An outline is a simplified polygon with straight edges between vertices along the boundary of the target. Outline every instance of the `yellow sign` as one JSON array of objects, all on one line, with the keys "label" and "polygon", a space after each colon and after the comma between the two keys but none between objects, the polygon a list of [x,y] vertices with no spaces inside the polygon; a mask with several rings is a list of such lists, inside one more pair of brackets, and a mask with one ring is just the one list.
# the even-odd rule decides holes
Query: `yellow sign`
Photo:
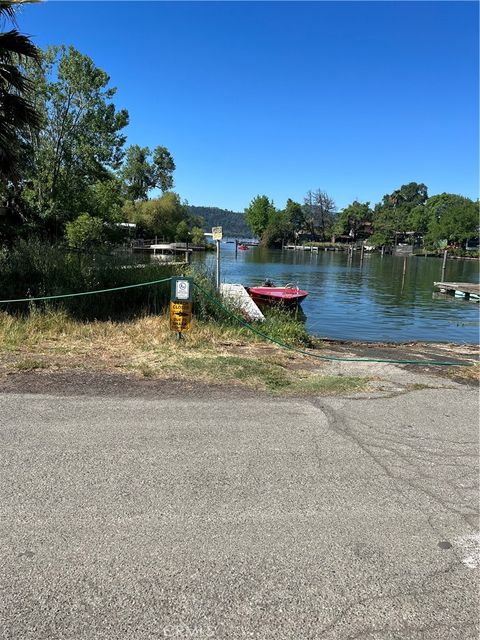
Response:
[{"label": "yellow sign", "polygon": [[212,227],[212,236],[214,241],[218,241],[222,240],[223,236],[223,230],[221,226],[216,226],[218,227]]},{"label": "yellow sign", "polygon": [[192,302],[170,302],[170,330],[177,332],[183,332],[191,330],[192,314]]}]

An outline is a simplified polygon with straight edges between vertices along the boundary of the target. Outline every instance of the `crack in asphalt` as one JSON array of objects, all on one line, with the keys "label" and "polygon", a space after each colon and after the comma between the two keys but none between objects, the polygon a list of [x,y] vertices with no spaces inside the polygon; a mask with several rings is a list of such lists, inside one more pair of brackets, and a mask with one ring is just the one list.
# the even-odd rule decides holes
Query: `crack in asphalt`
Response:
[{"label": "crack in asphalt", "polygon": [[[330,631],[334,630],[342,620],[344,620],[348,613],[358,606],[368,605],[390,599],[390,600],[401,599],[408,597],[413,597],[421,595],[429,595],[438,593],[438,589],[421,589],[427,581],[431,581],[440,576],[451,572],[455,570],[461,571],[456,562],[452,562],[441,570],[434,571],[426,575],[421,581],[418,587],[399,592],[394,595],[386,594],[357,599],[344,608],[334,620],[329,624],[321,629],[319,633],[323,636]],[[348,639],[352,640],[357,636],[353,636]],[[359,634],[364,633],[363,629]]]},{"label": "crack in asphalt", "polygon": [[[390,633],[401,633],[403,632],[421,634],[442,629],[446,630],[450,630],[454,629],[463,630],[471,629],[478,632],[478,626],[474,623],[466,623],[454,624],[439,623],[421,627],[417,627],[410,625],[406,625],[398,630],[394,630],[388,627],[376,628],[370,628],[353,636],[346,636],[344,640],[360,640],[363,638],[367,640],[370,636],[373,640],[373,634]],[[410,640],[411,636],[403,636],[406,640]],[[470,636],[473,638],[477,638],[477,634]],[[401,637],[400,636],[396,636],[397,640]]]},{"label": "crack in asphalt", "polygon": [[[329,427],[338,434],[354,442],[367,456],[373,460],[378,467],[382,469],[385,475],[391,479],[405,484],[412,490],[420,492],[440,505],[444,510],[457,515],[470,527],[472,526],[466,516],[479,515],[472,506],[473,512],[465,513],[455,508],[429,489],[420,486],[413,480],[402,477],[394,472],[388,464],[372,451],[372,449],[380,449],[388,451],[398,457],[408,465],[414,469],[417,475],[425,480],[431,481],[432,477],[419,470],[418,466],[412,465],[409,459],[397,449],[380,445],[365,442],[360,435],[353,433],[352,428],[343,427],[339,419],[343,417],[345,426],[353,421],[346,415],[341,416],[341,410],[332,409],[318,400],[309,401],[316,409],[320,409],[326,417]],[[370,431],[369,436],[382,437],[372,424],[361,421],[355,417],[356,424],[368,427]],[[443,480],[456,494],[458,490],[447,480]],[[405,493],[397,486],[395,490],[405,498]],[[469,453],[466,457],[471,457]]]},{"label": "crack in asphalt", "polygon": [[[382,472],[380,475],[394,481],[394,490],[398,497],[402,497],[414,510],[426,515],[423,509],[412,502],[409,490],[423,494],[440,505],[442,509],[457,516],[474,531],[476,526],[470,522],[470,518],[478,513],[464,513],[430,490],[421,486],[413,479],[404,478],[396,472],[372,450],[378,449],[389,452],[408,465],[408,469],[414,471],[418,478],[431,482],[433,477],[425,473],[403,453],[394,447],[385,445],[385,439],[388,443],[406,447],[413,451],[419,451],[413,444],[386,437],[382,434],[370,423],[355,418],[355,423],[340,409],[336,409],[326,406],[323,400],[314,399],[309,402],[326,417],[328,428],[341,437],[352,442],[371,459]],[[356,606],[362,606],[390,598],[403,598],[421,594],[438,593],[438,589],[427,591],[417,589],[404,591],[395,595],[374,596],[357,600],[348,605],[332,622],[320,631],[322,638],[330,631],[334,630]],[[455,558],[447,567],[428,574],[422,579],[422,585],[438,576],[449,572],[462,570],[462,558],[459,551],[452,546],[452,552]],[[431,625],[423,627],[407,626],[399,631],[421,633],[442,628],[476,628],[476,625],[466,623],[459,625]],[[474,470],[470,470],[453,479],[443,479],[443,483],[451,489],[460,500],[464,497],[453,483],[472,474]],[[372,633],[381,633],[393,630],[386,627],[378,629],[365,629],[352,636],[344,636],[350,640],[358,640]],[[432,522],[433,515],[426,518],[426,523],[438,539],[442,540],[443,534]],[[428,451],[427,454],[439,457],[470,458],[470,454],[451,455]],[[368,437],[375,442],[366,442],[367,434],[352,431],[358,425],[369,429]],[[427,458],[413,455],[413,459],[419,462],[430,462],[438,467],[438,461],[433,462]],[[471,445],[471,442],[459,442],[440,440],[443,445],[455,444],[465,446]],[[425,439],[419,435],[418,439],[434,441],[434,437]],[[317,441],[315,445],[317,457],[319,453]],[[408,439],[413,434],[405,434]]]}]

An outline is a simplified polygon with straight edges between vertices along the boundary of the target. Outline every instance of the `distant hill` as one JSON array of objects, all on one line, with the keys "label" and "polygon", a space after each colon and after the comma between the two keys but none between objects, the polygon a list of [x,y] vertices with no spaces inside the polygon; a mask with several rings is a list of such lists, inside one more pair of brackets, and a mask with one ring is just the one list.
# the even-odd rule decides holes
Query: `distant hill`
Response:
[{"label": "distant hill", "polygon": [[189,205],[188,207],[190,215],[198,216],[203,219],[202,228],[207,232],[211,232],[211,228],[215,226],[222,226],[223,230],[223,236],[227,237],[248,238],[252,237],[252,233],[245,220],[244,213],[227,210],[214,207],[193,206]]}]

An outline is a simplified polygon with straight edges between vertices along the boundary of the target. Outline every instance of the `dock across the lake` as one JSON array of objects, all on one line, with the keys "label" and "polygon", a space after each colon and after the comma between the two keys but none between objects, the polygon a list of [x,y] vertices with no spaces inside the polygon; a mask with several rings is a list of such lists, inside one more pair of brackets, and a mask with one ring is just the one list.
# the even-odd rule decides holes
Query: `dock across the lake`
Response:
[{"label": "dock across the lake", "polygon": [[469,283],[447,282],[434,282],[434,287],[438,289],[443,293],[446,293],[467,299],[474,299],[476,300],[480,299],[480,283]]}]

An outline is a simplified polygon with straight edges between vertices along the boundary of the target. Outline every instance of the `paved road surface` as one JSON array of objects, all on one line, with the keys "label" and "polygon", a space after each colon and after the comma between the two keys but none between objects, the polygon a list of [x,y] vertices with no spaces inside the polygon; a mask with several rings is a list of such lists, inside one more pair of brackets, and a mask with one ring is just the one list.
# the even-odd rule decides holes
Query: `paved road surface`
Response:
[{"label": "paved road surface", "polygon": [[357,399],[276,400],[258,396],[232,401],[231,397],[147,399],[3,394],[0,398],[1,475],[0,500],[2,514],[0,632],[1,639],[136,640],[168,638],[263,639],[477,639],[478,619],[475,584],[478,577],[477,464],[478,424],[477,391],[464,389],[428,389],[373,400]]}]

